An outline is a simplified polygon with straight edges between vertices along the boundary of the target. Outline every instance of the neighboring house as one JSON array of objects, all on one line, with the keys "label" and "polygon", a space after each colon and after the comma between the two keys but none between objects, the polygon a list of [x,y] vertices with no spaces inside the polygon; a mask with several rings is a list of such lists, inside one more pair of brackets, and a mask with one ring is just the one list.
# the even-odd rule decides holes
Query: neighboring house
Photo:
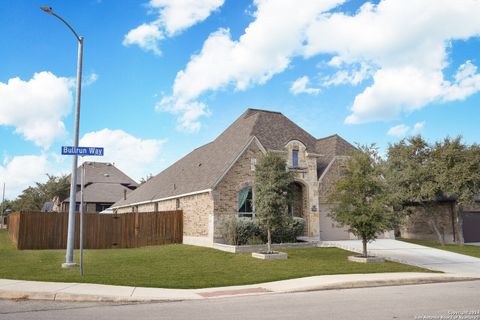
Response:
[{"label": "neighboring house", "polygon": [[293,202],[289,209],[290,214],[304,218],[306,222],[305,236],[320,238],[324,240],[351,239],[351,235],[344,229],[339,227],[327,216],[330,208],[327,198],[330,188],[342,173],[346,157],[353,146],[338,135],[334,135],[320,139],[315,138],[279,112],[252,109],[249,109],[213,141],[194,150],[168,168],[142,185],[136,190],[128,194],[126,198],[115,203],[112,207],[116,213],[139,212],[151,212],[180,209],[184,212],[184,243],[198,245],[211,246],[215,242],[223,242],[222,232],[225,222],[233,217],[253,217],[255,213],[254,192],[255,166],[258,160],[268,151],[277,152],[285,156],[289,169],[295,173],[295,181],[292,186]]},{"label": "neighboring house", "polygon": [[[127,194],[138,188],[138,183],[133,180],[120,170],[110,163],[96,162],[85,162],[84,199],[86,213],[98,213],[112,206],[117,200],[126,198]],[[76,210],[78,211],[80,203],[81,175],[81,165],[77,170]],[[69,208],[70,199],[66,198],[60,205],[60,211],[68,212]]]},{"label": "neighboring house", "polygon": [[[459,233],[462,233],[465,243],[480,242],[480,196],[475,197],[477,205],[463,207],[461,214],[457,213],[454,208],[455,204],[455,199],[446,199],[437,203],[429,208],[431,214],[435,214],[438,220],[438,229],[445,243],[453,243],[459,241]],[[400,234],[402,238],[411,239],[432,240],[437,242],[438,238],[430,222],[431,218],[419,209],[409,216],[400,229]]]}]

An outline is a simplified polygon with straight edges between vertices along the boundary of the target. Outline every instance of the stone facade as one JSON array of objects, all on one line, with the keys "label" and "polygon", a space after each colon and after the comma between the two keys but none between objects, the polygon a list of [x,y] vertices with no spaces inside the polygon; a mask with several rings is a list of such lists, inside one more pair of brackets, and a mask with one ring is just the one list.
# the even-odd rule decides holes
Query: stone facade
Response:
[{"label": "stone facade", "polygon": [[[406,219],[400,230],[401,237],[408,239],[420,239],[438,241],[438,238],[430,222],[430,218],[425,213],[423,209],[419,208],[416,211]],[[454,235],[455,221],[454,214],[451,202],[446,202],[444,203],[439,203],[430,209],[434,211],[438,218],[438,227],[445,243],[454,243]]]},{"label": "stone facade", "polygon": [[[334,165],[328,167],[323,181],[319,185],[317,166],[321,156],[314,154],[309,154],[305,147],[300,141],[293,140],[286,145],[286,151],[281,153],[287,159],[287,167],[294,172],[296,191],[294,202],[293,214],[306,220],[305,236],[314,237],[319,236],[321,211],[320,207],[320,198],[326,203],[326,192],[338,177],[343,163],[342,159],[331,160]],[[264,155],[261,149],[257,144],[252,142],[249,146],[225,175],[213,191],[214,207],[214,242],[222,242],[222,229],[226,221],[238,215],[238,194],[241,189],[254,186],[255,173],[252,169],[252,159],[259,159]],[[345,240],[351,237],[344,229],[338,228],[335,224],[334,229],[338,229],[337,237]],[[293,166],[292,150],[298,150],[298,165]],[[329,221],[328,226],[332,225],[324,212],[323,218]]]},{"label": "stone facade", "polygon": [[214,207],[214,239],[217,241],[221,241],[222,235],[222,229],[226,221],[238,215],[238,194],[241,189],[254,186],[255,172],[252,166],[252,159],[260,159],[263,155],[263,153],[259,146],[254,142],[252,142],[225,175],[213,191]]}]

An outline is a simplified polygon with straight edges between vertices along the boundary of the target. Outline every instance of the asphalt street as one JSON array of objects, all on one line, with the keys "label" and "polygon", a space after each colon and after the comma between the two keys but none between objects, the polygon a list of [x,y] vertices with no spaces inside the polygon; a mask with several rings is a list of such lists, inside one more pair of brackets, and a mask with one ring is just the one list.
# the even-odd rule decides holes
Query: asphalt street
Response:
[{"label": "asphalt street", "polygon": [[362,319],[468,319],[480,320],[480,281],[461,282],[369,288],[334,290],[284,294],[273,294],[195,301],[165,302],[134,304],[96,303],[74,303],[45,301],[11,300],[0,300],[0,319],[72,319],[130,319],[256,319]]}]

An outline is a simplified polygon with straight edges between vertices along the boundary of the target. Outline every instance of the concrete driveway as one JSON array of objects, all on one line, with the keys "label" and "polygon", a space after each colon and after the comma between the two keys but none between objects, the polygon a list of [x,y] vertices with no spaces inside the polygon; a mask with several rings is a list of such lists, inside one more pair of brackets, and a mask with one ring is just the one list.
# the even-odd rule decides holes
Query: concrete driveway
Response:
[{"label": "concrete driveway", "polygon": [[[368,245],[369,255],[381,256],[393,261],[399,262],[433,270],[449,273],[464,274],[471,274],[480,275],[480,259],[473,257],[442,250],[409,243],[397,240],[383,239],[378,239]],[[362,252],[362,242],[359,240],[345,240],[343,241],[324,241],[318,246],[335,246],[347,250],[360,253]]]}]

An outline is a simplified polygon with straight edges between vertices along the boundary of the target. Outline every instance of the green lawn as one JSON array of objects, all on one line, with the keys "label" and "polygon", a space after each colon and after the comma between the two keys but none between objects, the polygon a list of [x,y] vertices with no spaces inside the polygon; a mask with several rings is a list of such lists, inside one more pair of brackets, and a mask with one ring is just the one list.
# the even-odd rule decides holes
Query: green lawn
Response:
[{"label": "green lawn", "polygon": [[[172,288],[197,288],[249,284],[317,275],[359,273],[400,272],[427,272],[427,270],[391,262],[379,264],[362,264],[347,261],[347,256],[353,253],[334,248],[314,248],[288,249],[289,258],[285,261],[264,261],[253,258],[248,254],[233,254],[206,248],[184,245],[174,245],[156,246],[133,249],[84,250],[85,276],[80,278],[78,269],[61,269],[61,264],[64,260],[65,250],[16,250],[11,243],[5,230],[0,230],[0,278],[65,282],[82,282],[119,285]],[[78,251],[74,254],[78,259]]]},{"label": "green lawn", "polygon": [[433,241],[425,240],[401,239],[397,239],[402,241],[416,244],[435,248],[448,251],[480,258],[480,246],[469,245],[465,245],[461,246],[454,244],[448,244],[442,245],[437,242]]}]

